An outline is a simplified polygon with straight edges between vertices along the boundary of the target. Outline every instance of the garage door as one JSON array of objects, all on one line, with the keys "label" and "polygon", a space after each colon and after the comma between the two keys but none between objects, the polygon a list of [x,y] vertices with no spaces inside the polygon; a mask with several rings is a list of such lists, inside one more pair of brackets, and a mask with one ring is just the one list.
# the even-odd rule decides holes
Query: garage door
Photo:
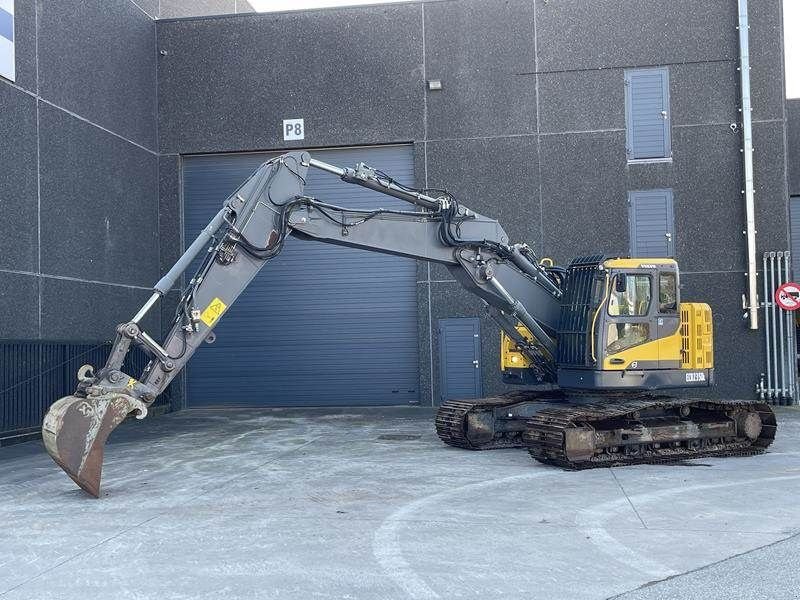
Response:
[{"label": "garage door", "polygon": [[[282,254],[268,263],[216,328],[216,343],[202,346],[189,365],[187,401],[190,406],[312,406],[405,404],[418,399],[418,361],[416,265],[413,260],[289,237]],[[221,202],[272,153],[185,157],[183,164],[185,239],[192,240],[220,208]],[[313,157],[344,167],[363,162],[389,173],[402,183],[414,185],[412,146],[379,147],[315,150]],[[304,192],[327,202],[350,207],[409,208],[406,203],[341,181],[329,174],[311,168]]]}]

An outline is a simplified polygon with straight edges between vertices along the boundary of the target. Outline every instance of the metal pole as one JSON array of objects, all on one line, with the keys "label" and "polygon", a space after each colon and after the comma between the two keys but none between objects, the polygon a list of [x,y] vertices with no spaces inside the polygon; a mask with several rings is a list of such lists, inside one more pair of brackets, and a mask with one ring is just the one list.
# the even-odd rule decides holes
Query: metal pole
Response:
[{"label": "metal pole", "polygon": [[758,329],[756,254],[754,192],[753,171],[752,124],[749,47],[749,25],[747,0],[738,0],[738,17],[740,64],[740,75],[742,106],[742,118],[744,182],[743,194],[745,198],[746,210],[746,228],[748,267],[748,308],[750,320],[749,327],[753,329]]},{"label": "metal pole", "polygon": [[771,345],[769,319],[769,311],[770,297],[768,293],[768,280],[767,261],[768,253],[763,253],[763,269],[762,273],[763,279],[764,328],[765,336],[766,358],[766,371],[767,383],[766,398],[769,399],[772,397],[772,376]]},{"label": "metal pole", "polygon": [[[786,311],[785,317],[786,321],[787,353],[788,394],[789,398],[787,404],[795,404],[796,396],[796,385],[797,353],[796,348],[794,318],[794,313],[790,311]],[[786,282],[790,281],[790,265],[791,253],[787,250],[784,254],[784,279]]]},{"label": "metal pole", "polygon": [[[786,377],[785,343],[784,328],[784,310],[781,308],[777,308],[779,336],[780,376],[780,404],[785,404],[785,399],[787,395],[788,389]],[[777,268],[778,280],[776,283],[776,289],[783,283],[782,279],[783,271],[782,263],[783,261],[783,252],[777,252]]]},{"label": "metal pole", "polygon": [[[769,288],[770,310],[771,335],[773,340],[771,361],[772,359],[774,387],[772,391],[777,392],[779,386],[778,375],[777,333],[775,320],[776,318],[776,305],[774,301],[775,281],[776,281],[775,272],[775,252],[769,252],[770,264],[770,284]],[[775,393],[772,398],[777,397]]]}]

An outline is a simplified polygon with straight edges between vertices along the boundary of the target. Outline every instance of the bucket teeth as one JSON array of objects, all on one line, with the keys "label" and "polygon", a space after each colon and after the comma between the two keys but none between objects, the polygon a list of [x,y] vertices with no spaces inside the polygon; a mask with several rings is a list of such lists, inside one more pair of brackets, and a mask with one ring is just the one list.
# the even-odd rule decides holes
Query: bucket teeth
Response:
[{"label": "bucket teeth", "polygon": [[141,401],[126,394],[116,393],[89,397],[68,396],[60,399],[51,406],[43,421],[42,434],[46,450],[56,463],[85,491],[95,497],[99,497],[104,445],[110,433],[133,411],[138,411],[137,417],[142,418],[147,414],[147,408]]}]

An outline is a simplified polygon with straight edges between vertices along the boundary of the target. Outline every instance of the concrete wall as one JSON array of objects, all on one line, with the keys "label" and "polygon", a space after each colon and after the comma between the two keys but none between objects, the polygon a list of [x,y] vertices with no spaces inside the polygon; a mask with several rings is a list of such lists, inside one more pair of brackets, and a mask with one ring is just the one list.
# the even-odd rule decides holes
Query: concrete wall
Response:
[{"label": "concrete wall", "polygon": [[[736,2],[678,0],[668,7],[643,0],[620,4],[615,0],[545,2],[456,0],[287,13],[158,22],[159,68],[159,146],[168,157],[186,153],[414,142],[419,184],[447,187],[472,208],[499,218],[514,239],[528,241],[539,252],[563,262],[576,255],[601,251],[620,255],[628,253],[627,194],[629,190],[668,187],[675,189],[677,257],[683,269],[683,299],[709,301],[715,313],[719,396],[750,397],[762,367],[761,335],[746,329],[740,299],[746,284],[740,136],[729,125],[740,121],[738,110]],[[751,5],[751,41],[758,250],[787,248],[781,9],[778,0]],[[627,165],[625,151],[623,69],[651,65],[669,66],[674,160],[668,163]],[[479,301],[461,290],[443,268],[419,265],[421,401],[439,400],[436,318],[481,315]],[[502,391],[499,383],[497,327],[483,319],[484,391]],[[305,117],[307,138],[301,143],[282,142],[280,124],[283,117]],[[441,79],[443,91],[427,91],[426,79]]]},{"label": "concrete wall", "polygon": [[788,166],[789,194],[792,196],[800,196],[800,99],[792,99],[786,101],[787,126]]},{"label": "concrete wall", "polygon": [[[99,341],[113,336],[113,326],[148,295],[147,288],[158,275],[158,180],[155,23],[129,0],[16,0],[17,82],[0,79],[0,165],[0,193],[4,214],[0,227],[0,336],[6,339],[33,339]],[[160,327],[157,316],[149,326]]]}]

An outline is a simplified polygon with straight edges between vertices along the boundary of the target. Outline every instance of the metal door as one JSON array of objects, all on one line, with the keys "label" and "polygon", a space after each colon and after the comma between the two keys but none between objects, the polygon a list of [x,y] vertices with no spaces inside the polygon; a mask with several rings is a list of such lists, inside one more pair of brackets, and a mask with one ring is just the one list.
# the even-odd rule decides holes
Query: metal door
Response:
[{"label": "metal door", "polygon": [[482,396],[480,345],[480,320],[476,318],[448,318],[438,320],[440,367],[440,400],[477,398]]},{"label": "metal door", "polygon": [[673,201],[672,189],[657,189],[629,192],[629,212],[630,254],[634,257],[651,257],[660,258],[673,257],[675,253]]},{"label": "metal door", "polygon": [[[418,401],[419,375],[415,260],[318,242],[288,238],[282,254],[266,265],[216,327],[216,343],[202,346],[189,364],[187,399],[189,406],[227,405],[278,406],[389,405]],[[191,240],[244,178],[276,152],[185,157],[183,167],[186,240]],[[338,165],[352,166],[361,161],[386,172],[408,186],[414,183],[412,147],[406,145],[313,150],[313,157]],[[310,170],[305,193],[330,203],[351,207],[377,207],[409,209],[406,203],[342,181],[326,172]]]},{"label": "metal door", "polygon": [[625,71],[626,135],[626,148],[629,161],[641,160],[664,159],[671,157],[671,141],[669,105],[669,74],[666,67],[656,68],[633,69]]}]

